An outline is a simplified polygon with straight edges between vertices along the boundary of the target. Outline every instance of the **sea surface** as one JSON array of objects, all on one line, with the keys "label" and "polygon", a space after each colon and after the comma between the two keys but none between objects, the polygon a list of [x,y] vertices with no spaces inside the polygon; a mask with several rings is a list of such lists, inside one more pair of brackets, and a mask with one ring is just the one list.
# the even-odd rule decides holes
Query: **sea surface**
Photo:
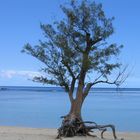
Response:
[{"label": "sea surface", "polygon": [[[0,126],[18,126],[22,127],[51,128],[55,128],[59,127],[62,121],[60,117],[67,114],[69,110],[70,106],[69,100],[67,94],[63,89],[56,87],[0,87]],[[90,91],[89,95],[85,101],[84,105],[82,109],[82,113],[84,120],[88,120],[93,121],[99,124],[115,124],[117,131],[131,131],[140,132],[140,88],[125,88],[121,89],[109,88],[95,88]]]}]

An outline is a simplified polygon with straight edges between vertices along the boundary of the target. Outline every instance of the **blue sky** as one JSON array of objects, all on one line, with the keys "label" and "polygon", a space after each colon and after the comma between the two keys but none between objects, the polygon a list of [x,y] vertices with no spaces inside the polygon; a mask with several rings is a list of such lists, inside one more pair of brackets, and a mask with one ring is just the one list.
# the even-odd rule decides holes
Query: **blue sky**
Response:
[{"label": "blue sky", "polygon": [[[43,39],[43,35],[40,29],[40,23],[50,23],[54,20],[61,19],[62,15],[59,5],[67,2],[67,0],[7,0],[0,0],[0,85],[3,86],[9,85],[8,86],[42,86],[41,84],[32,82],[30,79],[35,75],[41,74],[37,71],[44,65],[34,58],[26,54],[21,54],[22,47],[28,42],[32,44],[37,44],[39,39]],[[140,51],[139,47],[140,43],[140,1],[138,0],[95,0],[98,2],[102,2],[105,12],[107,16],[114,16],[115,18],[114,24],[115,30],[115,34],[110,38],[111,42],[115,42],[119,44],[123,44],[125,46],[120,56],[120,60],[125,64],[129,64],[129,69],[133,69],[129,77],[123,87],[140,87]]]}]

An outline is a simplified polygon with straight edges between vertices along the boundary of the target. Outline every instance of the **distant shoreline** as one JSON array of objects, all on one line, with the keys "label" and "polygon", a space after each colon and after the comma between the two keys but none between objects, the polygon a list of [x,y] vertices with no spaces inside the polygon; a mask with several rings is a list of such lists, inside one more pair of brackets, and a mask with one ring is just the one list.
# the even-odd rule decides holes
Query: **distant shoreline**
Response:
[{"label": "distant shoreline", "polygon": [[[48,87],[50,86],[0,86],[0,90],[6,90],[21,89],[44,89],[42,90],[49,89],[56,89],[63,90],[63,91],[65,90],[61,87],[56,86],[55,88],[55,86],[51,87],[52,86]],[[140,88],[136,87],[137,88],[131,87],[126,88],[122,87],[118,87],[120,88],[114,87],[93,87],[95,88],[91,88],[91,90],[111,90],[118,89],[124,91],[126,91],[133,90],[131,91],[135,90],[139,90],[140,92]],[[77,88],[76,86],[75,89]]]},{"label": "distant shoreline", "polygon": [[[34,140],[54,140],[56,138],[57,134],[57,129],[39,128],[29,128],[19,127],[15,127],[1,126],[0,129],[0,139],[3,140]],[[124,140],[139,140],[140,136],[140,131],[139,133],[125,132],[117,132],[118,140],[121,140],[119,139],[124,138]],[[98,132],[96,133],[97,132],[93,133],[98,136],[97,138],[89,137],[79,137],[67,138],[69,139],[65,138],[62,140],[101,140]],[[105,135],[106,140],[113,140],[112,133],[110,132],[106,132]]]}]

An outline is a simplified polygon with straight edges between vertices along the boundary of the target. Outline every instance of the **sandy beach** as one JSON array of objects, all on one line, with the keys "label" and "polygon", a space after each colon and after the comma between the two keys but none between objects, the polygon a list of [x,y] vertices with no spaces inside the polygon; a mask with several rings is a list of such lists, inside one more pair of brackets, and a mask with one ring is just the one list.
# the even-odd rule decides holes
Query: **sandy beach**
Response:
[{"label": "sandy beach", "polygon": [[[0,140],[54,140],[56,138],[57,134],[57,130],[55,129],[45,129],[31,128],[27,128],[11,127],[2,127],[4,126],[0,127]],[[125,132],[119,132],[118,134],[117,132],[118,140],[121,140],[119,139],[124,138],[124,140],[139,140],[140,138],[140,133],[132,133],[128,132],[124,133]],[[67,138],[63,138],[64,140],[68,139],[66,140],[101,140],[99,133],[98,132],[94,134],[97,134],[97,136],[96,138],[90,137],[81,137]],[[113,140],[112,137],[111,133],[109,132],[108,131],[105,135],[105,140]]]}]

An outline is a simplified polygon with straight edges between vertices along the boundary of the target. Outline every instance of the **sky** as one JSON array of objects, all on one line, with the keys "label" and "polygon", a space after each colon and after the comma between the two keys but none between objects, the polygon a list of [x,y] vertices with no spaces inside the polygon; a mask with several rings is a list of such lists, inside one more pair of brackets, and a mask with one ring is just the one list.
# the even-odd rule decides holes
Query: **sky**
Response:
[{"label": "sky", "polygon": [[[24,44],[29,43],[33,45],[38,44],[38,40],[40,39],[44,40],[43,34],[40,28],[40,23],[51,23],[52,21],[61,19],[62,15],[62,11],[60,9],[60,4],[67,4],[68,0],[11,0],[0,0],[0,86],[43,86],[42,84],[33,82],[31,79],[36,75],[40,75],[39,71],[43,65],[43,64],[33,57],[23,53],[21,53],[22,47],[23,49]],[[131,72],[126,82],[121,86],[126,87],[140,88],[140,46],[139,48],[140,42],[140,0],[96,0],[96,2],[100,2],[103,4],[103,8],[107,16],[110,17],[114,16],[115,18],[114,25],[115,31],[114,35],[110,38],[111,42],[117,43],[119,45],[123,43],[124,47],[120,56],[121,62],[125,65],[129,65],[129,70]],[[100,87],[106,85],[97,85]]]}]

